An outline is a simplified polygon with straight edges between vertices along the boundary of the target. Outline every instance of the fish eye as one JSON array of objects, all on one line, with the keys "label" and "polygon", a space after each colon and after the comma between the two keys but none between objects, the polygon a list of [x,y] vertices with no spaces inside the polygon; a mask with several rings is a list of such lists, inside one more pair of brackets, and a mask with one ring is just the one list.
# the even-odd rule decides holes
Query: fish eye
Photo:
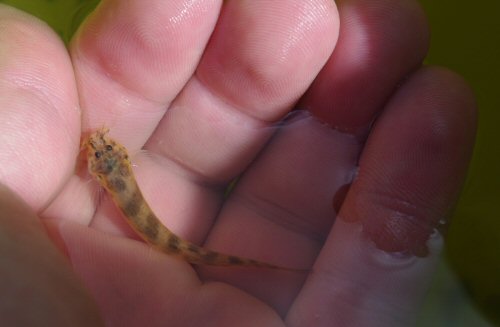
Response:
[{"label": "fish eye", "polygon": [[97,150],[94,154],[95,158],[99,159],[101,157],[101,153],[98,151]]},{"label": "fish eye", "polygon": [[112,151],[113,149],[114,148],[110,145],[106,145],[106,151]]}]

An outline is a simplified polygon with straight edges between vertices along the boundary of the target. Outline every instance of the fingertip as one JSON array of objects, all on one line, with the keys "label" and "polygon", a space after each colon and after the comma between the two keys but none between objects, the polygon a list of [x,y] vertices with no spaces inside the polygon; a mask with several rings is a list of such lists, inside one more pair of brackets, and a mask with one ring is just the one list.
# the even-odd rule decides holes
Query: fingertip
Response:
[{"label": "fingertip", "polygon": [[344,204],[342,216],[361,223],[365,234],[382,249],[391,252],[405,251],[421,256],[426,256],[425,244],[431,235],[449,216],[456,202],[463,183],[473,148],[475,132],[475,106],[472,94],[466,83],[457,75],[445,69],[434,67],[421,69],[412,75],[398,90],[374,125],[360,160],[360,172],[351,189]]},{"label": "fingertip", "polygon": [[293,1],[240,1],[226,2],[213,35],[197,71],[197,77],[218,96],[251,117],[266,121],[273,121],[282,117],[306,90],[331,54],[337,41],[339,29],[338,13],[334,2],[329,0]]},{"label": "fingertip", "polygon": [[38,19],[23,12],[5,5],[0,5],[0,42],[3,46],[0,57],[0,148],[1,155],[0,173],[2,181],[14,190],[35,209],[39,210],[47,205],[69,176],[73,167],[79,138],[80,116],[77,94],[71,62],[63,43],[49,27]]},{"label": "fingertip", "polygon": [[462,129],[462,132],[468,132],[475,134],[477,126],[477,104],[474,90],[463,76],[448,68],[441,66],[425,66],[413,76],[415,82],[425,86],[425,92],[422,92],[422,99],[430,105],[443,107],[449,115],[452,115],[449,125],[456,124],[462,125],[461,128],[456,128],[456,130]]},{"label": "fingertip", "polygon": [[335,50],[309,90],[300,102],[302,106],[310,110],[316,115],[330,124],[350,133],[364,133],[397,86],[403,79],[420,65],[426,56],[429,44],[429,27],[424,13],[417,1],[409,0],[402,1],[396,0],[368,1],[364,0],[344,0],[338,2],[340,21],[340,35]]}]

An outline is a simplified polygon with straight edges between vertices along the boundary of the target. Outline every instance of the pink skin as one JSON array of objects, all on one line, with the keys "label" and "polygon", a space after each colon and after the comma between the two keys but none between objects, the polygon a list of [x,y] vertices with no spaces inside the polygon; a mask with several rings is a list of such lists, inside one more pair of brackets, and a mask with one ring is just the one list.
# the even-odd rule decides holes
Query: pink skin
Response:
[{"label": "pink skin", "polygon": [[[110,326],[232,326],[407,326],[413,323],[442,247],[442,237],[433,230],[450,214],[464,178],[475,134],[475,103],[470,90],[460,77],[442,68],[420,67],[429,43],[425,17],[414,0],[346,0],[335,3],[331,0],[149,1],[104,1],[71,42],[69,54],[51,30],[33,18],[1,5],[0,100],[3,108],[0,118],[0,179],[45,220],[49,233],[65,254],[98,306],[104,321]],[[133,236],[108,198],[96,205],[92,200],[95,187],[76,165],[82,128],[85,133],[104,126],[133,154],[145,148],[134,157],[138,181],[155,212],[176,234],[211,248],[295,268],[312,267],[310,275],[254,269],[197,268],[147,248]],[[310,117],[296,117],[276,134],[275,122],[283,118],[297,103],[337,129],[331,130]],[[223,199],[224,185],[244,172],[229,198]],[[12,312],[30,313],[34,309],[21,302]],[[30,250],[34,257],[44,257],[44,246],[35,246]],[[12,299],[18,298],[14,288],[6,291]],[[66,263],[55,260],[52,270]],[[32,282],[28,273],[20,283]]]}]

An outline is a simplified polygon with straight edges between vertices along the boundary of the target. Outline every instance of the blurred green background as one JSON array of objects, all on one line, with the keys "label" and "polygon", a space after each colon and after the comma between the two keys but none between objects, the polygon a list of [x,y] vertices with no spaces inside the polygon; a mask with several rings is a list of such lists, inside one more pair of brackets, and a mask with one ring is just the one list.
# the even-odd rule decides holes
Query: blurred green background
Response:
[{"label": "blurred green background", "polygon": [[[496,326],[500,326],[500,217],[498,206],[500,199],[500,174],[498,170],[500,166],[500,137],[497,129],[500,125],[500,60],[500,1],[481,1],[477,2],[444,0],[438,1],[420,0],[428,14],[432,32],[431,48],[427,61],[431,64],[444,65],[462,74],[472,86],[476,94],[479,108],[479,129],[473,161],[469,172],[469,176],[451,226],[447,247],[447,258],[451,268],[460,279],[465,289],[475,304]],[[477,324],[461,325],[458,321],[456,326],[477,326]],[[457,301],[451,297],[450,302]]]},{"label": "blurred green background", "polygon": [[89,12],[93,10],[100,0],[0,0],[0,3],[5,3],[23,10],[36,16],[47,22],[61,37],[67,43],[72,35]]},{"label": "blurred green background", "polygon": [[[500,1],[480,1],[473,4],[469,1],[459,0],[420,0],[428,15],[432,33],[431,49],[426,63],[446,66],[460,73],[469,81],[476,93],[480,110],[478,138],[468,180],[466,184],[450,230],[446,254],[446,261],[441,265],[419,319],[418,326],[500,326],[500,223],[497,205],[500,201],[500,154],[499,137],[495,131],[500,125],[500,52]],[[98,4],[99,0],[6,0],[0,1],[17,7],[33,14],[48,22],[57,32],[67,42],[85,16]]]}]

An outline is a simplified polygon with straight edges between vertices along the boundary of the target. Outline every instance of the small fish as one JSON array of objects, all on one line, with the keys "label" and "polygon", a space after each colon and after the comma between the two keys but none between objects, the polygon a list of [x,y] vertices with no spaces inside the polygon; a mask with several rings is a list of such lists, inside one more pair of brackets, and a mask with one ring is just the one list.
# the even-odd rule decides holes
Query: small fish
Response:
[{"label": "small fish", "polygon": [[109,194],[116,205],[123,214],[129,224],[141,238],[153,247],[164,253],[177,256],[190,263],[197,265],[258,267],[294,271],[307,271],[303,269],[286,268],[251,259],[221,253],[204,248],[181,238],[164,226],[145,200],[134,177],[130,160],[126,148],[106,135],[110,131],[105,127],[91,134],[82,144],[82,147],[87,150],[88,169],[90,173]]}]

